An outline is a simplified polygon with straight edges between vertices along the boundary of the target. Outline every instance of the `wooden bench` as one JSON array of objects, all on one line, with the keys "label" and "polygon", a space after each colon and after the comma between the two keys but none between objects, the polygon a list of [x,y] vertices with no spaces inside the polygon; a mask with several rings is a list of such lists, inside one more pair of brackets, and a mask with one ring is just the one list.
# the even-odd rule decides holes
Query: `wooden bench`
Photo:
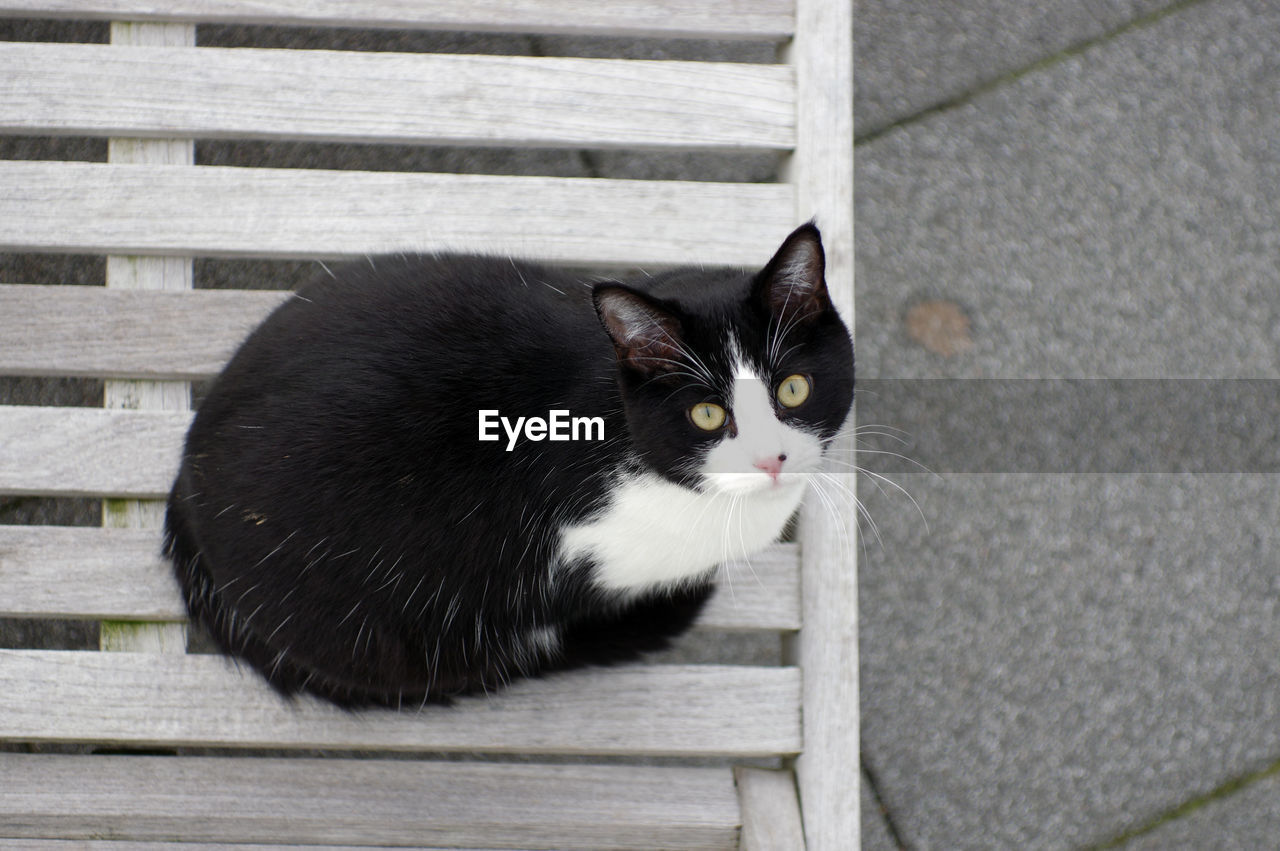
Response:
[{"label": "wooden bench", "polygon": [[[501,848],[857,848],[858,837],[856,610],[851,503],[840,521],[813,499],[802,512],[795,540],[737,567],[704,618],[704,629],[768,631],[784,637],[790,665],[646,664],[560,675],[446,709],[348,714],[306,699],[292,706],[222,657],[188,652],[182,606],[159,552],[158,522],[190,413],[191,383],[214,375],[242,336],[285,295],[275,292],[192,290],[193,257],[334,258],[405,248],[503,251],[578,265],[761,264],[794,224],[815,216],[825,233],[830,291],[852,323],[852,29],[850,0],[650,0],[646,4],[595,0],[165,0],[0,0],[0,16],[111,20],[111,44],[0,43],[0,133],[109,137],[108,163],[0,161],[0,251],[106,254],[106,287],[0,284],[0,375],[104,378],[103,409],[0,405],[0,494],[103,499],[102,527],[0,526],[0,617],[101,620],[101,650],[0,649],[0,847],[186,843]],[[194,166],[195,138],[665,151],[774,151],[786,159],[782,182],[726,183]],[[751,40],[779,45],[778,64],[208,48],[194,46],[197,22]]]}]

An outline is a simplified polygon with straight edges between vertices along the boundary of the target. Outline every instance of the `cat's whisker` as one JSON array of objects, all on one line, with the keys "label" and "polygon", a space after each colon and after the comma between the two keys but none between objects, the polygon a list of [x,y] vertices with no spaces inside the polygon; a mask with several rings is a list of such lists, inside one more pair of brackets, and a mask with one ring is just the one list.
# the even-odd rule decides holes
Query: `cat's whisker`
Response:
[{"label": "cat's whisker", "polygon": [[878,493],[887,498],[889,496],[888,492],[881,483],[872,477],[868,477],[864,480],[869,482],[875,489]]},{"label": "cat's whisker", "polygon": [[795,291],[794,287],[788,291],[780,314],[788,317],[786,325],[782,327],[780,331],[775,338],[775,345],[771,352],[771,359],[774,363],[778,361],[777,352],[782,343],[790,332],[799,322],[802,316],[801,311],[790,312],[786,309],[790,306],[790,300]]},{"label": "cat's whisker", "polygon": [[693,365],[695,370],[700,373],[707,382],[711,384],[715,384],[715,379],[712,371],[706,364],[700,356],[691,350],[683,342],[677,342],[677,350],[687,358]]},{"label": "cat's whisker", "polygon": [[[883,455],[902,460],[919,468],[922,472],[927,473],[937,478],[941,478],[940,474],[924,464],[903,454],[887,450],[860,449],[853,455]],[[862,471],[863,469],[854,462],[828,455],[825,459],[832,463],[846,466],[846,467]]]},{"label": "cat's whisker", "polygon": [[911,444],[911,435],[902,435],[893,433],[893,431],[882,431],[878,429],[857,430],[853,437],[856,444],[866,445],[870,442],[866,438],[882,438],[885,440],[891,440],[902,447],[909,447]]},{"label": "cat's whisker", "polygon": [[803,347],[803,343],[798,343],[793,345],[783,352],[778,358],[779,361],[785,360],[791,352],[799,348]]},{"label": "cat's whisker", "polygon": [[869,442],[867,438],[872,437],[881,438],[894,441],[901,445],[906,446],[910,444],[909,440],[902,437],[891,432],[870,429],[866,430],[860,430],[853,434],[853,439],[856,445],[861,446],[867,445]]},{"label": "cat's whisker", "polygon": [[835,479],[828,478],[828,474],[819,473],[813,480],[814,492],[818,494],[824,506],[832,518],[840,536],[841,546],[848,551],[852,552],[852,544],[845,529],[845,513],[840,511],[833,496],[824,489],[829,484],[843,489],[846,499],[851,500],[857,514],[863,518],[868,525],[878,545],[883,549],[883,542],[877,525],[865,506],[847,486]]},{"label": "cat's whisker", "polygon": [[[723,552],[732,552],[729,542],[729,531],[731,526],[734,510],[738,499],[737,495],[730,494],[728,508],[723,526],[721,532],[723,541],[721,548]],[[736,600],[736,596],[732,584],[732,579],[729,579],[730,598]],[[727,576],[730,571],[723,571]]]},{"label": "cat's whisker", "polygon": [[[746,567],[752,578],[760,588],[764,588],[764,583],[755,569],[754,565],[751,560],[752,554],[752,549],[747,544],[745,540],[745,512],[740,512],[739,517],[739,537],[740,549],[744,554],[739,559]],[[745,497],[739,497],[739,499],[745,499]]]},{"label": "cat's whisker", "polygon": [[856,471],[859,475],[865,475],[871,477],[872,481],[878,481],[886,484],[900,493],[908,499],[915,508],[925,526],[926,533],[930,532],[927,518],[922,508],[913,496],[903,487],[886,476],[882,474],[859,467],[855,467]]},{"label": "cat's whisker", "polygon": [[701,387],[705,388],[705,386],[700,380],[692,384],[685,384],[675,388],[662,399],[663,403],[667,402],[674,396],[686,390],[695,389]]},{"label": "cat's whisker", "polygon": [[788,290],[783,306],[783,311],[771,315],[768,328],[771,335],[768,351],[769,360],[774,363],[778,361],[777,355],[781,345],[795,320],[793,314],[784,329],[782,322],[783,317],[789,315],[786,309],[789,305],[793,290]]},{"label": "cat's whisker", "polygon": [[723,578],[730,600],[736,602],[736,593],[733,581],[733,571],[729,568],[730,562],[726,560],[718,565],[716,573],[717,578]]},{"label": "cat's whisker", "polygon": [[[718,507],[717,500],[711,499],[701,501],[701,506],[698,514],[689,528],[698,529],[702,528],[702,522],[708,511]],[[690,546],[693,542],[691,536],[686,535],[683,540],[679,558],[682,561],[686,559],[688,555]]]},{"label": "cat's whisker", "polygon": [[[868,556],[866,535],[862,532],[862,522],[866,523],[872,530],[874,539],[879,547],[884,551],[884,542],[869,510],[861,500],[855,494],[851,494],[856,513],[860,520],[855,527],[855,533],[861,546],[861,554],[864,561]],[[853,557],[853,545],[846,536],[842,536],[842,544],[849,556]],[[825,482],[822,486],[826,486]]]},{"label": "cat's whisker", "polygon": [[714,378],[704,371],[697,371],[697,366],[692,366],[688,363],[667,358],[649,356],[644,359],[649,362],[667,364],[677,367],[677,369],[665,371],[649,378],[640,385],[644,387],[653,382],[676,377],[687,377],[697,384],[713,389],[715,382]]},{"label": "cat's whisker", "polygon": [[878,429],[890,432],[895,432],[906,437],[910,437],[910,432],[904,429],[884,423],[878,423],[858,422],[855,427],[855,432],[859,432],[865,429]]}]

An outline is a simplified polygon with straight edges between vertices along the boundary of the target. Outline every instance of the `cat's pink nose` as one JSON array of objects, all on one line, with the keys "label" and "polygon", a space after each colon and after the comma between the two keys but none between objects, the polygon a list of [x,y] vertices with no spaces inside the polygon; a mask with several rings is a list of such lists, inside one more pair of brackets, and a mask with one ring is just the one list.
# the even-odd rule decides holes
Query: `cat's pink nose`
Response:
[{"label": "cat's pink nose", "polygon": [[781,472],[782,465],[786,458],[785,454],[779,455],[770,457],[759,460],[753,464],[755,467],[767,473],[774,482],[776,483]]}]

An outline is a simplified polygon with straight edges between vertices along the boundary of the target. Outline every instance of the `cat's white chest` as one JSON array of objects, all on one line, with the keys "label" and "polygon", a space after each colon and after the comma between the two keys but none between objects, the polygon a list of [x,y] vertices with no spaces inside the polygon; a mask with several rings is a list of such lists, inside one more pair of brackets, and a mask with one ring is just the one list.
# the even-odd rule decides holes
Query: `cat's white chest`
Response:
[{"label": "cat's white chest", "polygon": [[748,556],[775,540],[801,500],[807,483],[801,475],[775,488],[743,494],[701,493],[682,487],[649,472],[629,478],[619,486],[606,510],[591,521],[564,529],[561,539],[561,557],[567,561],[589,556],[595,564],[594,582],[603,589],[635,594],[663,585],[675,584],[703,573],[723,561]]}]

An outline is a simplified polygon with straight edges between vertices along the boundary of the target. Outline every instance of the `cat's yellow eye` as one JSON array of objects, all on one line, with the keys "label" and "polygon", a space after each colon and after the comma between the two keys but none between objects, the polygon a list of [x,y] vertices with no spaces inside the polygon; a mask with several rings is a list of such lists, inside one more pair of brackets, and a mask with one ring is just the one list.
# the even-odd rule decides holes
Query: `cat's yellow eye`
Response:
[{"label": "cat's yellow eye", "polygon": [[785,378],[778,386],[776,394],[779,403],[784,407],[793,408],[802,404],[810,394],[811,386],[809,381],[805,376],[797,374]]},{"label": "cat's yellow eye", "polygon": [[713,431],[719,428],[725,423],[727,415],[725,409],[718,404],[707,402],[702,402],[689,409],[689,416],[693,423],[699,428],[706,431]]}]

